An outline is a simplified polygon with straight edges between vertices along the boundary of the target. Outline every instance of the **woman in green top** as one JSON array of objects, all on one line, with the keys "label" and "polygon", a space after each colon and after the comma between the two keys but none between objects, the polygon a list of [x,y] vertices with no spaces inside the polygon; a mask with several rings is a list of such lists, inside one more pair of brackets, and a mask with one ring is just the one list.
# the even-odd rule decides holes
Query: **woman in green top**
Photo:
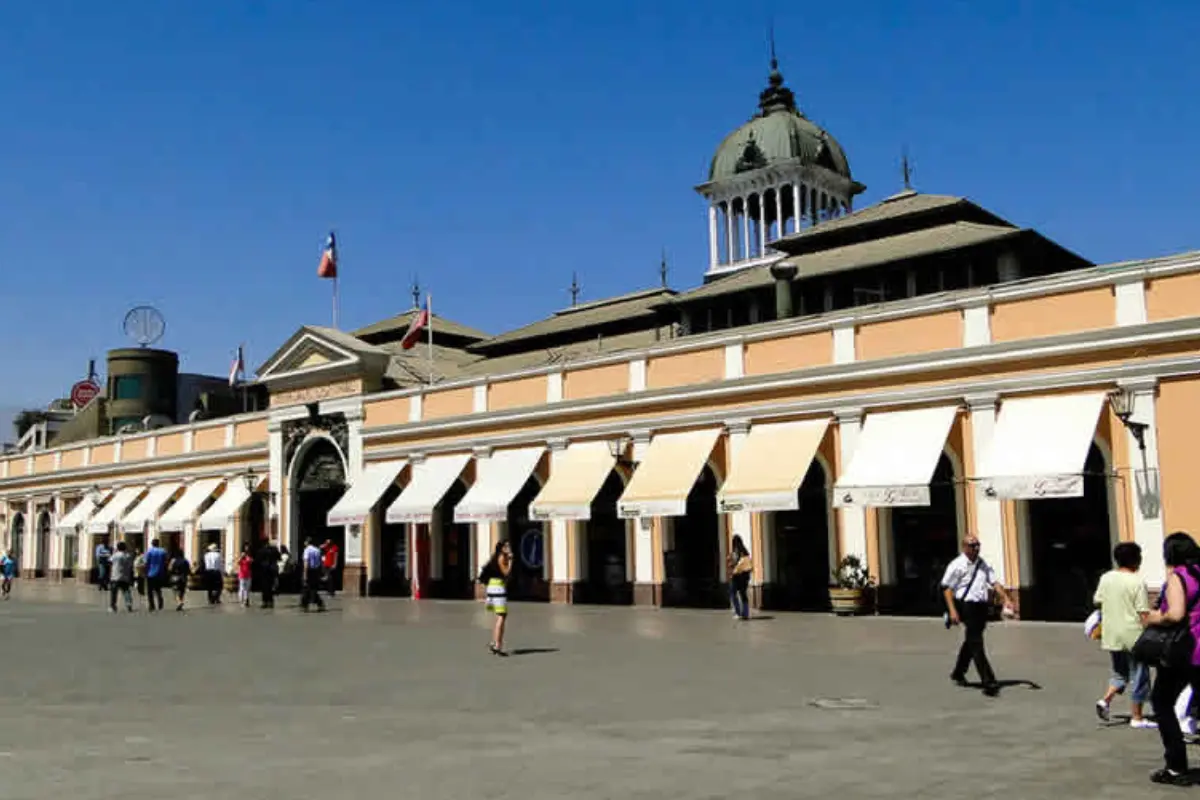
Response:
[{"label": "woman in green top", "polygon": [[1095,592],[1094,601],[1101,611],[1102,647],[1111,654],[1112,672],[1108,688],[1103,698],[1096,702],[1097,715],[1104,721],[1109,720],[1111,700],[1117,695],[1124,693],[1127,686],[1131,686],[1131,728],[1155,728],[1155,723],[1143,717],[1143,707],[1150,694],[1149,671],[1147,665],[1135,661],[1130,652],[1141,633],[1150,609],[1145,583],[1138,574],[1142,561],[1142,550],[1136,543],[1125,542],[1115,546],[1113,554],[1116,568],[1103,575]]},{"label": "woman in green top", "polygon": [[508,540],[503,540],[497,543],[493,555],[481,572],[479,580],[485,587],[486,607],[495,614],[495,618],[492,639],[489,643],[489,650],[493,655],[506,656],[504,641],[507,613],[507,584],[512,568],[512,553]]}]

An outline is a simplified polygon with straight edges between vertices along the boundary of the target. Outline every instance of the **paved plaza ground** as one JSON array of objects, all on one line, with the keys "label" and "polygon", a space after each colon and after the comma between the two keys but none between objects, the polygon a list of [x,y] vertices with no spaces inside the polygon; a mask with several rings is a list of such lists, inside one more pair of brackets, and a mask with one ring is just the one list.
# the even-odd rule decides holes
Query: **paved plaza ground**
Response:
[{"label": "paved plaza ground", "polygon": [[[1150,786],[1146,777],[1161,762],[1157,733],[1099,726],[1091,708],[1107,677],[1106,658],[1073,626],[1007,622],[990,630],[990,649],[1001,679],[1030,679],[1043,687],[1011,686],[995,699],[951,685],[947,676],[958,638],[933,620],[788,615],[739,624],[720,612],[515,604],[508,660],[486,654],[488,619],[479,604],[335,599],[330,614],[306,615],[291,607],[266,612],[229,606],[155,615],[106,615],[95,591],[18,582],[18,598],[0,606],[4,674],[0,686],[0,798],[46,798],[254,798],[556,798],[795,798],[799,797],[1050,798],[1157,797],[1189,790]],[[832,708],[831,697],[866,703],[864,707]]]}]

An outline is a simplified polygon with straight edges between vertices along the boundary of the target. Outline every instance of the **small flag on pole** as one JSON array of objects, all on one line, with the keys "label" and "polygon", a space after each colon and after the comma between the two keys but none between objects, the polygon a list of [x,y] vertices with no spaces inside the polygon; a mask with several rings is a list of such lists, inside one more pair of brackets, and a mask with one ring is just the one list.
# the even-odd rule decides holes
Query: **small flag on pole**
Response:
[{"label": "small flag on pole", "polygon": [[415,315],[401,341],[401,345],[404,350],[412,349],[419,341],[421,333],[429,324],[430,320],[429,303],[427,298],[426,305]]},{"label": "small flag on pole", "polygon": [[334,233],[331,231],[328,236],[318,269],[318,277],[322,279],[337,279],[337,254],[336,239]]},{"label": "small flag on pole", "polygon": [[236,356],[231,366],[229,378],[229,384],[232,388],[237,385],[239,377],[244,377],[244,366],[243,349],[240,345],[237,350]]}]

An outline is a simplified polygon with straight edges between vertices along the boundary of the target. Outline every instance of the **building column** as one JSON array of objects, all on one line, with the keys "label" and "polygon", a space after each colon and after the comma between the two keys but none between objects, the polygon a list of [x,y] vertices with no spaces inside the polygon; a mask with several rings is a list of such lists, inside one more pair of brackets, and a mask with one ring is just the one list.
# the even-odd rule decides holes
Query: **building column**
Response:
[{"label": "building column", "polygon": [[[868,565],[866,518],[866,509],[858,506],[837,507],[840,537],[839,559],[851,555],[857,556],[864,565]],[[862,422],[862,411],[858,409],[835,411],[839,432],[839,453],[840,469],[845,470],[854,453]],[[831,480],[836,481],[836,476],[832,476]]]},{"label": "building column", "polygon": [[726,230],[725,253],[725,263],[728,264],[735,262],[734,227],[734,222],[733,201],[728,199],[725,203],[725,221]]},{"label": "building column", "polygon": [[[968,532],[973,532],[979,540],[981,553],[995,572],[997,580],[1005,586],[1009,586],[1007,578],[1009,572],[1005,549],[1002,501],[996,498],[987,496],[979,483],[967,489],[973,492],[974,520],[968,520]],[[993,394],[966,397],[970,414],[971,426],[971,448],[977,466],[982,455],[990,446],[995,431],[998,396]]]},{"label": "building column", "polygon": [[1144,423],[1145,463],[1134,434],[1125,428],[1127,451],[1130,455],[1129,479],[1123,482],[1127,488],[1129,505],[1132,512],[1134,541],[1141,546],[1143,559],[1141,574],[1148,587],[1157,591],[1165,581],[1166,573],[1162,553],[1165,530],[1162,510],[1156,411],[1156,380],[1151,378],[1119,382],[1119,387],[1133,392],[1134,400],[1132,421]]},{"label": "building column", "polygon": [[[494,527],[500,523],[478,522],[471,525],[474,544],[475,563],[477,566],[473,571],[474,576],[478,574],[491,557],[494,539],[493,534]],[[486,593],[486,587],[476,580],[475,585],[475,595],[477,599],[482,599]],[[519,543],[513,542],[514,557],[521,557],[514,551]]]},{"label": "building column", "polygon": [[[345,544],[342,568],[342,581],[343,591],[358,596],[367,596],[368,571],[364,559],[364,525],[350,525],[345,528],[344,538]],[[348,441],[347,464],[349,487],[361,480],[364,467],[362,432],[363,414],[361,406],[357,409],[346,409],[344,413],[347,424]]]},{"label": "building column", "polygon": [[[279,533],[285,521],[281,519],[281,502],[283,498],[283,490],[286,479],[283,458],[282,425],[280,421],[270,420],[268,424],[268,492],[269,510],[267,523],[271,530],[271,537],[276,545],[287,544]],[[185,542],[194,537],[194,532],[188,533],[194,526],[185,524]],[[185,549],[191,559],[193,550]]]},{"label": "building column", "polygon": [[36,498],[30,498],[27,502],[27,510],[21,546],[21,557],[18,566],[18,574],[31,578],[35,576],[37,565],[37,553],[36,548],[38,517]]},{"label": "building column", "polygon": [[710,268],[715,268],[719,262],[718,237],[717,216],[717,205],[714,201],[709,207],[708,215],[709,219],[710,253]]},{"label": "building column", "polygon": [[[564,519],[551,519],[548,524],[549,542],[549,578],[551,590],[551,603],[571,603],[573,598],[573,590],[570,566],[572,557],[570,529],[571,521]],[[567,445],[566,440],[549,441],[550,475],[554,472],[557,463],[564,455]]]},{"label": "building column", "polygon": [[[663,558],[661,548],[656,552],[654,545],[654,518],[647,517],[631,520],[634,526],[633,535],[633,601],[635,605],[646,605],[659,606],[662,602],[662,584],[655,579],[656,570],[656,561],[661,563]],[[637,463],[643,458],[650,443],[650,433],[640,431],[633,436],[632,459]]]},{"label": "building column", "polygon": [[[760,561],[759,549],[754,541],[752,525],[752,514],[748,511],[736,511],[726,515],[727,541],[721,555],[730,551],[729,545],[734,535],[741,536],[756,563]],[[736,420],[725,423],[727,444],[729,451],[729,463],[735,463],[748,438],[750,427],[749,420]],[[751,580],[750,599],[753,607],[761,607],[761,596],[763,583],[761,570],[756,570]]]},{"label": "building column", "polygon": [[744,260],[749,259],[751,250],[748,201],[749,195],[741,199],[743,200],[742,206],[743,210],[742,217],[742,236],[741,257]]},{"label": "building column", "polygon": [[802,191],[800,182],[794,182],[792,186],[793,204],[793,233],[798,233],[801,228],[801,193]]},{"label": "building column", "polygon": [[765,255],[766,241],[766,236],[765,193],[761,191],[758,193],[759,203],[758,226],[759,234],[757,256],[761,256]]}]

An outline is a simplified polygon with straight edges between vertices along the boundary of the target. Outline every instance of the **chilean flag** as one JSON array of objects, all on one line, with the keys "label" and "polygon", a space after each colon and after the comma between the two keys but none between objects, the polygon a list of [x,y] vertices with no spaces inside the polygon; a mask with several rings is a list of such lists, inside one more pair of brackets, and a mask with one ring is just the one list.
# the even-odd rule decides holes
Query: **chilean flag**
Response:
[{"label": "chilean flag", "polygon": [[337,279],[337,254],[335,233],[330,232],[327,239],[325,249],[322,255],[317,274],[319,278],[326,279]]},{"label": "chilean flag", "polygon": [[430,325],[430,298],[427,296],[426,304],[413,319],[404,336],[401,340],[401,347],[406,350],[412,349],[418,343],[421,333]]},{"label": "chilean flag", "polygon": [[244,368],[243,348],[239,345],[237,354],[231,366],[229,378],[229,385],[232,387],[236,386],[239,377],[244,375],[245,366]]}]

